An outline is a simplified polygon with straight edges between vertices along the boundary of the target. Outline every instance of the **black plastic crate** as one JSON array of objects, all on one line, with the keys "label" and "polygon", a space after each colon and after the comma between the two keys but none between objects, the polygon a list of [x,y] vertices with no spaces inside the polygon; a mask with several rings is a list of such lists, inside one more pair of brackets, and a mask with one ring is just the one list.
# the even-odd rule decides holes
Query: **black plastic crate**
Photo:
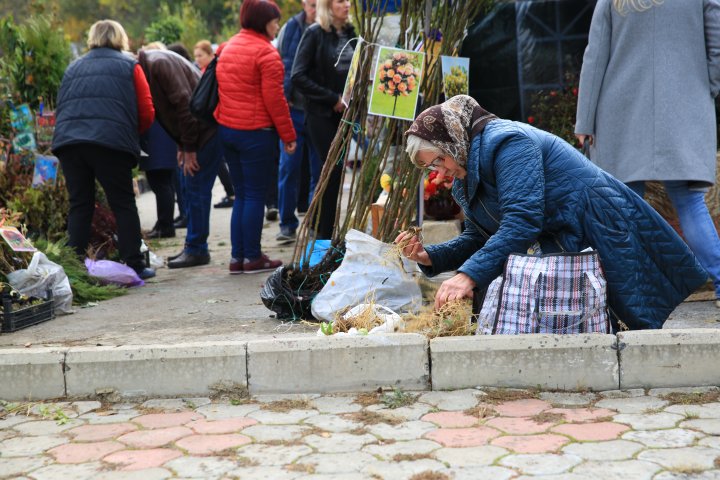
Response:
[{"label": "black plastic crate", "polygon": [[9,333],[56,318],[55,317],[54,306],[52,295],[52,291],[47,291],[47,299],[38,304],[25,307],[18,310],[11,310],[13,305],[9,296],[4,294],[2,297],[3,310],[0,314],[1,328],[0,332],[5,333]]}]

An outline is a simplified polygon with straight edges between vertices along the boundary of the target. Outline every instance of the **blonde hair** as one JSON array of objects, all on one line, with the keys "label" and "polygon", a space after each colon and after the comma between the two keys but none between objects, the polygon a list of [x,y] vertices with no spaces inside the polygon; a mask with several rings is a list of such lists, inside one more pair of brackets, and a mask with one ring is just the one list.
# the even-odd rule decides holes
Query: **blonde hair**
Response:
[{"label": "blonde hair", "polygon": [[[316,6],[316,21],[324,31],[329,31],[332,24],[333,17],[332,12],[332,4],[334,0],[318,0]],[[350,23],[350,15],[347,20],[343,26]]]},{"label": "blonde hair", "polygon": [[425,168],[425,165],[421,164],[417,159],[417,156],[420,151],[429,151],[438,156],[448,155],[444,151],[429,141],[415,135],[411,134],[407,136],[405,149],[412,163],[418,167]]},{"label": "blonde hair", "polygon": [[194,46],[193,50],[199,49],[203,51],[212,57],[214,52],[213,51],[210,41],[206,40],[199,40]]},{"label": "blonde hair", "polygon": [[143,47],[143,50],[165,50],[167,49],[166,45],[162,42],[158,41],[155,41],[148,44]]},{"label": "blonde hair", "polygon": [[613,5],[617,12],[622,15],[626,15],[630,11],[643,12],[655,6],[661,5],[665,0],[613,0]]},{"label": "blonde hair", "polygon": [[98,48],[110,48],[121,51],[129,51],[129,43],[127,35],[121,24],[113,20],[105,19],[107,20],[101,20],[93,24],[90,29],[88,35],[87,45],[89,49]]}]

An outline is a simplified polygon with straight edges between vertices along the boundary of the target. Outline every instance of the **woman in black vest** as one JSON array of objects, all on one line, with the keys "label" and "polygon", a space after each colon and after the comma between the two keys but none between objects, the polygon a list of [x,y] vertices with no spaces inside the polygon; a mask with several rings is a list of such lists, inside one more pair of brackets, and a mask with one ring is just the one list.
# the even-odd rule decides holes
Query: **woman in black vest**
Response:
[{"label": "woman in black vest", "polygon": [[132,170],[137,164],[140,151],[139,134],[147,130],[154,120],[154,110],[147,81],[141,68],[133,58],[122,51],[128,51],[128,38],[122,26],[113,20],[103,20],[95,23],[89,31],[88,40],[89,53],[71,63],[65,72],[58,96],[55,129],[52,147],[53,153],[59,158],[66,181],[70,203],[68,222],[69,244],[83,257],[88,246],[95,203],[95,179],[102,186],[117,222],[118,247],[121,259],[138,273],[141,278],[150,278],[156,273],[145,264],[144,256],[140,253],[141,241],[140,223],[132,184]]}]

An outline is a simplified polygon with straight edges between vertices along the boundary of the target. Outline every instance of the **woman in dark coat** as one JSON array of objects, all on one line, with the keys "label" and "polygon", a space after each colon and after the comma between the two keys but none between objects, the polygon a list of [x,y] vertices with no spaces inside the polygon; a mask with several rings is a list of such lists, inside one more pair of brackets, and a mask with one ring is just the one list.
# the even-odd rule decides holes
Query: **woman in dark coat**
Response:
[{"label": "woman in dark coat", "polygon": [[[305,98],[306,126],[312,145],[323,163],[327,160],[327,156],[336,133],[345,107],[342,101],[342,94],[354,51],[355,33],[349,17],[350,0],[318,0],[317,5],[316,23],[305,30],[296,53],[291,79],[293,87]],[[343,162],[339,162],[333,169],[323,197],[317,227],[317,238],[328,239],[332,236],[336,214],[336,206],[342,174]]]},{"label": "woman in dark coat", "polygon": [[[587,160],[580,152],[558,137],[528,125],[498,118],[483,109],[470,96],[457,96],[422,113],[406,133],[408,154],[415,164],[454,177],[453,196],[463,209],[467,227],[460,236],[446,243],[424,247],[415,237],[403,251],[405,256],[418,262],[425,273],[432,275],[456,269],[457,275],[443,283],[436,295],[436,307],[450,300],[473,296],[473,291],[485,289],[501,272],[510,253],[524,253],[537,240],[546,254],[559,251],[578,252],[590,247],[598,251],[607,280],[608,299],[614,329],[618,329],[618,319],[632,329],[660,328],[676,306],[707,280],[707,275],[680,237],[656,212],[629,188]],[[487,241],[480,230],[490,235]],[[405,238],[403,233],[395,241]]]},{"label": "woman in dark coat", "polygon": [[68,221],[69,245],[83,257],[88,246],[95,203],[95,180],[102,186],[116,219],[119,253],[122,260],[143,278],[149,278],[155,275],[154,271],[146,266],[144,256],[140,251],[141,243],[140,223],[134,196],[132,170],[137,164],[140,153],[140,134],[150,127],[154,119],[154,109],[147,80],[141,68],[131,56],[123,52],[128,50],[128,38],[121,25],[111,19],[95,22],[88,34],[89,52],[72,63],[65,72],[58,95],[52,151],[59,158],[66,181],[70,203]]}]

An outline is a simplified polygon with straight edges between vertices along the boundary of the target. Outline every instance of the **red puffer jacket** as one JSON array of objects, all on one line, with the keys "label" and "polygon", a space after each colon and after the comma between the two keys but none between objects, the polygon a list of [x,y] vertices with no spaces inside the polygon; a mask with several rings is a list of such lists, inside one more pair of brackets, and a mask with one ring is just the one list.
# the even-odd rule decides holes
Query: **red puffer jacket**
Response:
[{"label": "red puffer jacket", "polygon": [[282,141],[286,143],[295,141],[296,137],[283,89],[284,69],[280,55],[267,37],[249,29],[244,29],[229,40],[218,57],[217,72],[219,103],[214,115],[220,125],[239,130],[254,130],[271,127],[275,127]]}]

